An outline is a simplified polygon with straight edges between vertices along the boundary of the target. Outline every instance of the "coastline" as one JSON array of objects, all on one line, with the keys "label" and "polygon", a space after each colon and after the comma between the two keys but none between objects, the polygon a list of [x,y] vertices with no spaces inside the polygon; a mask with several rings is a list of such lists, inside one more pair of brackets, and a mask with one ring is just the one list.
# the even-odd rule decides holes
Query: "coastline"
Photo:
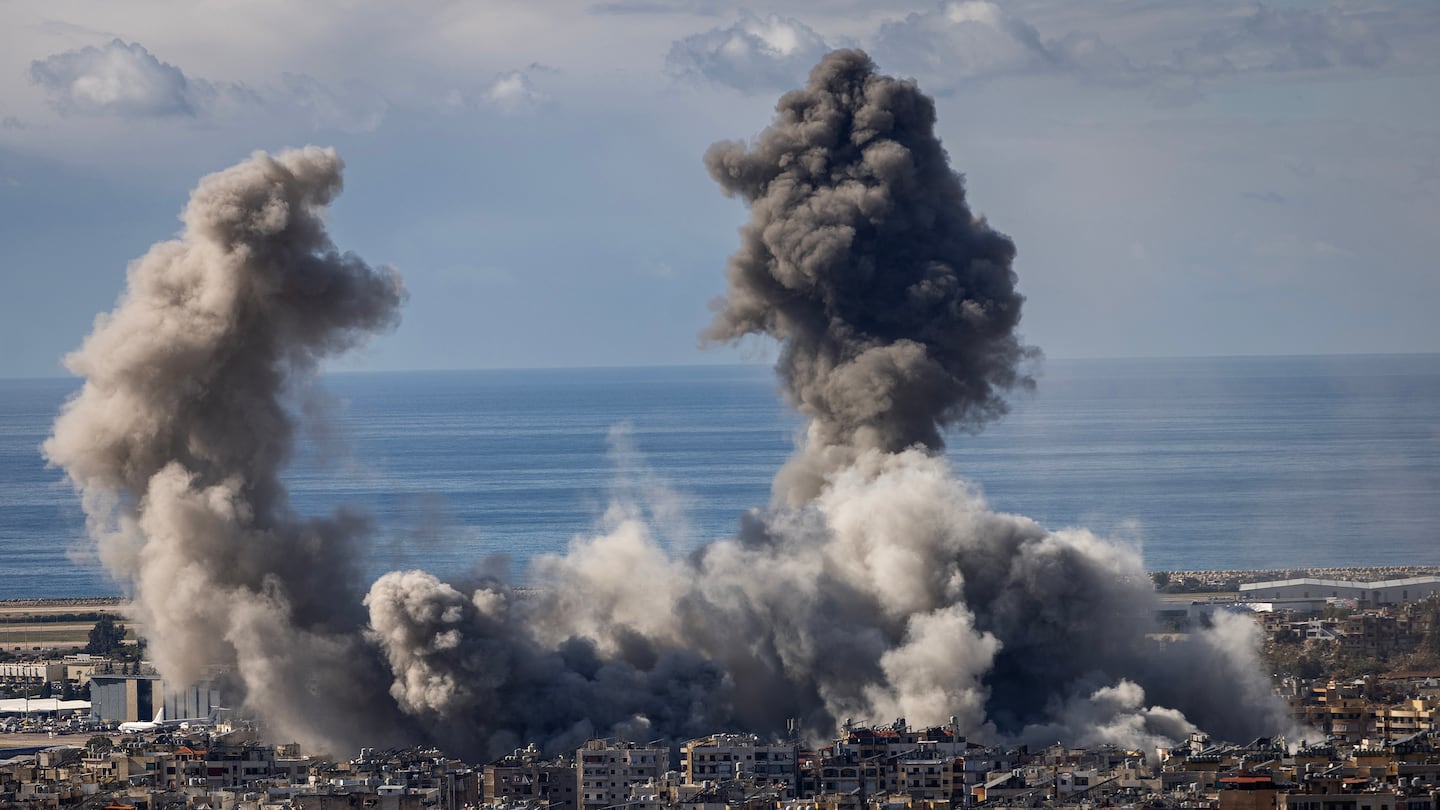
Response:
[{"label": "coastline", "polygon": [[[1172,586],[1187,581],[1203,590],[1234,590],[1234,586],[1245,583],[1304,578],[1344,580],[1360,582],[1374,582],[1422,576],[1440,576],[1440,565],[1403,565],[1326,567],[1301,567],[1254,569],[1187,570],[1159,569],[1146,571],[1153,577],[1167,576]],[[0,623],[4,623],[9,616],[53,612],[66,608],[89,608],[100,611],[122,613],[127,600],[119,596],[94,596],[90,597],[19,597],[0,599]],[[517,585],[517,590],[531,589]]]}]

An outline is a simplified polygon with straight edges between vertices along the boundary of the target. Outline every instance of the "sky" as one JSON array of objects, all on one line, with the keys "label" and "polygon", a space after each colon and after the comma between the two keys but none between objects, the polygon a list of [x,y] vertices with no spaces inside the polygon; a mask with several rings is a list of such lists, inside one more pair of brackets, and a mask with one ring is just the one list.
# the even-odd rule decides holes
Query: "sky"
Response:
[{"label": "sky", "polygon": [[863,47],[886,73],[913,78],[937,100],[940,134],[977,212],[1017,242],[1024,338],[1053,358],[1440,352],[1440,2],[1249,3],[1154,0],[904,3],[885,0],[771,3],[526,0],[375,2],[0,0],[0,377],[51,376],[123,289],[127,263],[179,230],[178,214],[198,179],[259,151],[311,144],[334,146],[346,161],[346,188],[329,213],[337,247],[401,270],[409,295],[400,326],[333,367],[348,370],[600,366],[760,361],[774,353],[765,342],[706,348],[699,343],[747,212],[708,178],[701,156],[713,141],[754,138],[772,119],[775,103],[832,47]]}]

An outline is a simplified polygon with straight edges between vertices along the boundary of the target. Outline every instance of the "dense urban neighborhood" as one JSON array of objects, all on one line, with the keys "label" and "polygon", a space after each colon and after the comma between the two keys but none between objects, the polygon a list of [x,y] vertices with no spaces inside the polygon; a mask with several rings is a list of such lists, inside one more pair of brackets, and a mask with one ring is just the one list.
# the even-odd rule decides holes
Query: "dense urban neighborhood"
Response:
[{"label": "dense urban neighborhood", "polygon": [[1161,630],[1182,634],[1226,611],[1254,617],[1277,693],[1288,704],[1292,727],[1251,741],[1215,741],[1200,733],[1151,750],[979,743],[961,736],[953,726],[912,727],[903,719],[881,724],[847,724],[828,742],[717,731],[700,739],[639,742],[595,738],[572,750],[542,750],[535,743],[490,762],[463,762],[435,749],[363,750],[348,760],[267,741],[265,730],[227,705],[223,677],[177,688],[150,667],[123,624],[102,615],[85,635],[85,652],[7,644],[0,673],[0,808],[116,810],[458,810],[482,807],[517,810],[939,810],[963,807],[1167,807],[1221,810],[1440,810],[1440,577],[1426,575],[1367,581],[1309,576],[1233,584],[1231,593],[1174,594],[1159,577]]}]

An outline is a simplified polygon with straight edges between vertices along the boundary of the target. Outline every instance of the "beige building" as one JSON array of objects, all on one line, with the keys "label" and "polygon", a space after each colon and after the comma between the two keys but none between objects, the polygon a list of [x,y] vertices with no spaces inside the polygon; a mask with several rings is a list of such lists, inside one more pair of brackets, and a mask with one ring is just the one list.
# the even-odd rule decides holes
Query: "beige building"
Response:
[{"label": "beige building", "polygon": [[576,752],[578,803],[581,810],[598,810],[626,806],[630,803],[632,785],[659,780],[669,769],[669,749],[663,746],[651,747],[616,741],[599,739],[589,741]]},{"label": "beige building", "polygon": [[758,736],[749,734],[716,734],[686,742],[680,749],[680,770],[686,783],[694,784],[735,779],[763,784],[783,786],[793,792],[796,782],[797,747],[786,744],[760,744]]}]

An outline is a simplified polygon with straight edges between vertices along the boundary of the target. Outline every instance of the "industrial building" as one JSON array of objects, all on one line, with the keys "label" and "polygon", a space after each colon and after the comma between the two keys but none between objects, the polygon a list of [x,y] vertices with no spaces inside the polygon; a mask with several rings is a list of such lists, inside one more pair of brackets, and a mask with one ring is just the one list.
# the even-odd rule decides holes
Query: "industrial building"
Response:
[{"label": "industrial building", "polygon": [[92,717],[98,720],[124,722],[151,720],[164,704],[163,683],[158,675],[112,674],[94,673],[91,678]]},{"label": "industrial building", "polygon": [[1240,597],[1247,602],[1271,602],[1280,603],[1296,601],[1338,599],[1355,601],[1358,605],[1374,606],[1410,602],[1440,595],[1440,576],[1422,576],[1401,579],[1366,582],[1312,578],[1303,578],[1239,584]]},{"label": "industrial building", "polygon": [[93,717],[97,720],[123,722],[152,720],[163,706],[165,720],[201,719],[210,717],[222,707],[221,692],[215,683],[208,681],[182,688],[171,688],[156,674],[103,674],[97,672],[91,676],[91,698]]}]

